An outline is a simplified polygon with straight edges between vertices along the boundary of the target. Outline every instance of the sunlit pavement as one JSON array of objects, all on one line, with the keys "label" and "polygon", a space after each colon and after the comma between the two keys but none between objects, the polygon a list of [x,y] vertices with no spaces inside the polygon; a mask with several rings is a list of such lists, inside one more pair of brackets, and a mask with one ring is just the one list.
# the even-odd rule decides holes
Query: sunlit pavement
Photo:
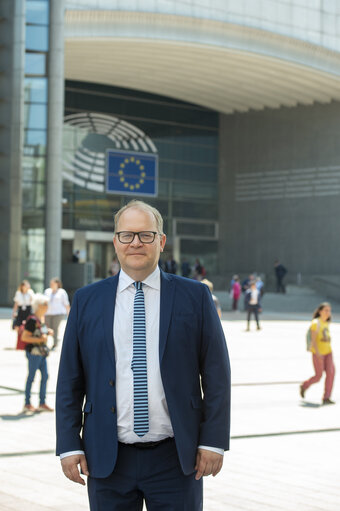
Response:
[{"label": "sunlit pavement", "polygon": [[[231,451],[225,454],[224,467],[218,476],[205,478],[204,507],[206,511],[258,510],[307,511],[340,511],[340,386],[336,379],[332,398],[339,403],[333,406],[321,406],[323,382],[316,385],[307,392],[305,402],[299,396],[299,383],[313,374],[310,356],[305,350],[306,314],[292,313],[293,320],[289,320],[289,314],[268,313],[262,317],[262,330],[256,332],[254,322],[250,332],[246,332],[244,313],[223,313],[223,325],[228,343],[232,366],[232,432]],[[59,461],[54,454],[55,438],[54,413],[44,413],[28,416],[21,413],[24,402],[23,392],[27,369],[24,353],[14,350],[15,334],[10,329],[10,319],[0,319],[1,342],[0,347],[0,510],[35,511],[52,510],[75,511],[88,509],[86,489],[67,480],[62,474]],[[49,375],[47,403],[54,407],[56,375],[60,351],[55,351],[48,357]],[[331,329],[336,366],[340,369],[340,323],[336,314]],[[38,405],[39,376],[36,377],[32,404]]]}]

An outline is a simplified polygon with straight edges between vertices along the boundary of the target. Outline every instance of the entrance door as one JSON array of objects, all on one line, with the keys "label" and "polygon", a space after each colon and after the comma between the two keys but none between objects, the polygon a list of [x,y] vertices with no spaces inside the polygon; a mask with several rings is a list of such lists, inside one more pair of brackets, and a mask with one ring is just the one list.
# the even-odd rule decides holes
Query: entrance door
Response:
[{"label": "entrance door", "polygon": [[88,242],[87,247],[88,260],[94,263],[95,280],[99,280],[108,277],[109,273],[110,265],[114,256],[114,248],[112,243],[102,242]]}]

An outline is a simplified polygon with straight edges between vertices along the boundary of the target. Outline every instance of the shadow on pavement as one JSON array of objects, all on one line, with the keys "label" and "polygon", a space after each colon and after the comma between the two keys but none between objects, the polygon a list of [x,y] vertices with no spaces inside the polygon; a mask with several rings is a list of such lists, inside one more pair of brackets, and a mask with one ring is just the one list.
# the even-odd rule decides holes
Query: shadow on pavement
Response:
[{"label": "shadow on pavement", "polygon": [[27,413],[21,412],[15,415],[0,415],[0,419],[7,421],[15,421],[23,419],[27,419],[32,417],[37,414],[31,413]]},{"label": "shadow on pavement", "polygon": [[305,401],[305,402],[300,403],[300,406],[306,408],[318,408],[322,406],[322,405],[318,403],[308,402]]}]

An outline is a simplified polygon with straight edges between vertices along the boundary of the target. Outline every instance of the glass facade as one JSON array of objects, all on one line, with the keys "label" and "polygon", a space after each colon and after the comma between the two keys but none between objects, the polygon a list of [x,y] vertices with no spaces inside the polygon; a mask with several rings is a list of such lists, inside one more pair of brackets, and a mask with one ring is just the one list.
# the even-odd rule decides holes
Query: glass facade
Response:
[{"label": "glass facade", "polygon": [[[133,125],[144,132],[152,141],[157,148],[159,159],[159,180],[158,197],[146,201],[158,208],[164,219],[164,229],[168,239],[168,254],[172,251],[177,237],[180,244],[180,253],[194,263],[195,257],[202,257],[204,263],[211,272],[216,271],[216,242],[208,239],[218,218],[217,204],[218,154],[218,113],[197,106],[163,97],[126,89],[121,89],[95,84],[67,81],[65,85],[65,115],[94,112],[98,114],[110,115]],[[113,232],[113,213],[132,198],[131,196],[113,195],[87,189],[66,178],[63,185],[63,229]],[[63,147],[64,161],[71,161],[84,137],[81,128],[65,126]],[[96,134],[87,139],[87,145],[94,154],[103,153],[107,149],[115,148],[113,142],[105,137]],[[174,220],[187,220],[191,221],[192,229],[188,226],[174,232]],[[210,227],[204,224],[207,219],[211,221]],[[194,240],[186,240],[187,232],[190,239],[194,235]]]},{"label": "glass facade", "polygon": [[22,233],[22,275],[30,281],[34,291],[41,291],[43,287],[45,256],[45,189],[46,181],[45,177],[46,157],[48,97],[48,80],[47,73],[49,22],[49,0],[26,0],[26,37],[24,99],[25,103],[24,114],[23,180],[23,210]]}]

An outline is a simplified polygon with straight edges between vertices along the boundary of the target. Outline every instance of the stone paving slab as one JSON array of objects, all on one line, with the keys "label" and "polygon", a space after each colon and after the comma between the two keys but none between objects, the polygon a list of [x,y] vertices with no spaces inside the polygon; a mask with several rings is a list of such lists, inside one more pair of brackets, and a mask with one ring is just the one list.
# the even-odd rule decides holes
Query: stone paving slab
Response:
[{"label": "stone paving slab", "polygon": [[[325,407],[320,405],[323,383],[318,384],[308,391],[305,402],[301,400],[298,393],[299,382],[312,374],[310,355],[305,350],[305,333],[309,322],[296,318],[290,321],[277,314],[276,318],[262,319],[262,331],[245,332],[244,318],[223,321],[232,363],[232,432],[231,451],[225,454],[224,468],[216,478],[205,477],[204,510],[212,511],[340,511],[340,426],[340,386],[336,380],[333,397],[339,405]],[[22,415],[23,391],[27,370],[24,353],[14,350],[15,337],[10,328],[10,320],[1,319],[0,327],[0,511],[23,511],[79,511],[88,509],[86,489],[67,480],[62,474],[59,461],[54,455],[55,436],[54,427],[54,414],[42,413],[27,417]],[[52,353],[48,360],[50,378],[48,384],[48,402],[53,405],[59,355],[58,351]],[[331,326],[336,366],[340,368],[340,324],[334,322]],[[33,386],[35,405],[38,398],[39,378]]]}]

